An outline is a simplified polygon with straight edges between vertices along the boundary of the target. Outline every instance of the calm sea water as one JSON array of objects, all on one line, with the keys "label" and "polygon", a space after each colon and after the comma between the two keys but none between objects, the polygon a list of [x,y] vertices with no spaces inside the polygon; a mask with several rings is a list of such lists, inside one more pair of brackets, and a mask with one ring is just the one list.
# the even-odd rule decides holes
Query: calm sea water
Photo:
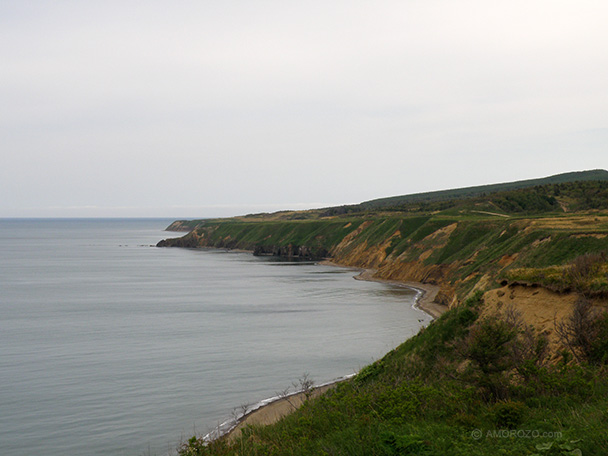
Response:
[{"label": "calm sea water", "polygon": [[172,220],[0,220],[0,455],[26,455],[64,456],[165,454],[173,452],[181,438],[206,433],[227,419],[235,408],[278,394],[307,372],[318,384],[352,373],[398,345],[430,321],[427,315],[412,307],[416,293],[409,289],[352,279],[355,271],[310,263],[278,261],[242,253],[152,247],[160,239],[176,235],[162,231]]}]

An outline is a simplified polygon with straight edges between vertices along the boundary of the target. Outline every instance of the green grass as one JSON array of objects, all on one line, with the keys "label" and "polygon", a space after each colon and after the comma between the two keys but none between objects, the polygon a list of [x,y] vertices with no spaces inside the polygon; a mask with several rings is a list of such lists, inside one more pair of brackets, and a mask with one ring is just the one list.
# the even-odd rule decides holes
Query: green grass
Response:
[{"label": "green grass", "polygon": [[542,247],[530,252],[526,257],[525,261],[520,262],[521,267],[535,267],[533,268],[546,267],[552,265],[561,265],[570,262],[575,258],[589,252],[600,252],[606,250],[607,244],[606,238],[600,239],[589,237],[577,237],[577,234],[567,233],[552,233],[550,241],[543,245]]},{"label": "green grass", "polygon": [[401,206],[411,204],[443,202],[453,200],[471,199],[491,195],[497,193],[505,193],[520,190],[531,189],[541,186],[557,186],[567,184],[592,181],[608,181],[608,172],[604,170],[593,170],[590,171],[566,173],[543,178],[512,182],[500,184],[495,184],[415,194],[398,196],[367,201],[353,207],[360,210],[375,210]]},{"label": "green grass", "polygon": [[487,238],[497,231],[497,223],[491,222],[462,222],[450,237],[446,246],[440,250],[436,256],[428,259],[428,262],[447,263],[459,260],[463,260],[471,256],[482,244],[486,243]]},{"label": "green grass", "polygon": [[[308,220],[304,221],[261,221],[257,222],[225,221],[206,223],[204,227],[198,228],[195,232],[200,235],[205,234],[208,246],[254,250],[256,246],[265,245],[307,245],[313,247],[323,247],[329,249],[335,245],[362,222],[361,220],[351,220],[345,221],[339,220],[325,221]],[[344,227],[350,223],[349,228]]]},{"label": "green grass", "polygon": [[486,211],[504,214],[535,214],[551,212],[563,212],[564,205],[570,211],[607,208],[608,186],[608,172],[604,170],[589,171],[561,174],[545,178],[514,182],[423,193],[384,198],[364,202],[360,204],[329,208],[322,211],[321,215],[331,215],[375,211],[401,211],[410,213],[421,212],[442,212],[453,214],[469,211]]},{"label": "green grass", "polygon": [[593,253],[586,253],[575,258],[567,264],[538,268],[522,268],[512,269],[504,273],[503,277],[512,282],[533,285],[539,285],[560,292],[575,291],[587,297],[608,297],[608,252],[598,250]]}]

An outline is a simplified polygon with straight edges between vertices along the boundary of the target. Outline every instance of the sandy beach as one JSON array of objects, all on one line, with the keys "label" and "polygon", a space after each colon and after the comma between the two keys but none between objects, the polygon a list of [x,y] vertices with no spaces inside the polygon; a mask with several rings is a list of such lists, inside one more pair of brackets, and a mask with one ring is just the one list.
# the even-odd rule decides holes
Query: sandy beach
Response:
[{"label": "sandy beach", "polygon": [[[306,399],[305,393],[299,392],[280,398],[261,406],[239,419],[235,427],[221,437],[231,440],[238,438],[242,429],[249,425],[265,425],[272,424],[278,421],[283,417],[291,413],[302,405]],[[390,280],[378,279],[373,277],[375,271],[371,269],[360,270],[362,271],[357,275],[353,277],[357,280],[366,280],[392,284],[392,285],[409,287],[418,290],[420,293],[417,300],[416,306],[436,319],[447,310],[446,306],[434,302],[435,297],[439,290],[438,285],[425,284],[417,282],[405,282]],[[335,382],[317,387],[308,395],[312,398],[320,396],[328,390],[344,379],[340,379]],[[326,260],[325,264],[342,267]]]},{"label": "sandy beach", "polygon": [[[249,425],[265,425],[272,424],[278,421],[283,417],[291,413],[301,406],[306,401],[306,394],[303,392],[298,392],[277,399],[252,411],[239,420],[238,424],[222,437],[232,440],[236,439],[240,434],[242,429]],[[343,379],[335,381],[335,382],[316,387],[308,394],[310,398],[318,397],[333,387]]]}]

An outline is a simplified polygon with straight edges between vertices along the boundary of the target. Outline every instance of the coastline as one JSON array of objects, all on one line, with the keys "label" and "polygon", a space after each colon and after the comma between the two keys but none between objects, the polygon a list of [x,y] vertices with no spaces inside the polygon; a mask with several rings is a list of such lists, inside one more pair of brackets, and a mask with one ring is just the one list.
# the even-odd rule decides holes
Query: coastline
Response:
[{"label": "coastline", "polygon": [[[291,394],[273,397],[260,402],[251,409],[246,410],[242,415],[232,420],[227,421],[205,436],[205,440],[226,439],[231,442],[239,437],[242,430],[248,425],[261,426],[275,423],[301,406],[307,398],[305,392],[300,391]],[[435,320],[448,310],[446,306],[433,302],[439,290],[439,286],[417,282],[389,280],[372,277],[376,271],[372,269],[359,269],[360,273],[352,277],[356,280],[372,281],[410,288],[419,291],[414,306],[429,315]],[[308,394],[309,398],[318,397],[341,382],[354,376],[354,374],[315,387]],[[348,267],[325,260],[321,264],[339,267]]]},{"label": "coastline", "polygon": [[[308,399],[315,398],[320,396],[337,385],[337,384],[354,376],[355,374],[340,378],[330,382],[315,386],[307,393],[302,391],[298,391],[290,394],[273,397],[260,402],[247,411],[241,416],[233,420],[228,421],[215,430],[205,436],[205,440],[211,440],[222,438],[232,442],[239,437],[242,429],[250,425],[262,426],[275,423],[285,416],[298,409]],[[223,431],[222,427],[229,428]]]},{"label": "coastline", "polygon": [[[352,268],[355,270],[360,270],[359,274],[354,276],[354,280],[363,280],[389,284],[397,286],[410,288],[416,290],[420,293],[416,298],[415,307],[423,311],[429,315],[434,319],[438,318],[448,310],[447,306],[433,302],[440,288],[438,285],[428,284],[411,281],[403,281],[375,278],[376,269]],[[320,264],[339,267],[350,267],[333,262],[330,260],[323,260]]]},{"label": "coastline", "polygon": [[[420,282],[402,281],[383,279],[373,277],[376,271],[373,269],[363,269],[360,273],[354,277],[357,280],[363,280],[389,284],[397,286],[405,287],[417,290],[420,294],[416,299],[415,307],[425,312],[435,319],[439,317],[449,309],[444,305],[433,302],[440,288],[438,285],[426,284]],[[333,263],[324,263],[328,265]]]}]

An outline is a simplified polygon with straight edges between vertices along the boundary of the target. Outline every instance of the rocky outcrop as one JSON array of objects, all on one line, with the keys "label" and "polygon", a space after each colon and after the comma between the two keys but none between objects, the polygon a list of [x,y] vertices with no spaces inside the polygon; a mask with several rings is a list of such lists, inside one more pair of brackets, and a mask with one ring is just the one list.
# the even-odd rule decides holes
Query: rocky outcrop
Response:
[{"label": "rocky outcrop", "polygon": [[282,257],[292,259],[319,260],[325,259],[329,257],[329,252],[326,248],[319,247],[299,246],[291,244],[286,245],[256,245],[253,251],[254,256],[269,256]]},{"label": "rocky outcrop", "polygon": [[179,238],[175,238],[167,239],[159,241],[156,245],[158,247],[171,247],[192,248],[196,248],[201,247],[201,237],[197,235],[196,231],[192,231],[184,236]]}]

